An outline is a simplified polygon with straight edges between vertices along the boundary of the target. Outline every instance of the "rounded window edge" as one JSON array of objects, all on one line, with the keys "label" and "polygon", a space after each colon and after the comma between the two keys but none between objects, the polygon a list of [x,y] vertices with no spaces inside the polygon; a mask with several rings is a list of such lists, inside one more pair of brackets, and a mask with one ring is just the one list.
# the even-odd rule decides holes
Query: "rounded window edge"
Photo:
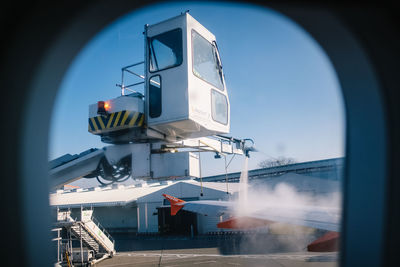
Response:
[{"label": "rounded window edge", "polygon": [[[204,39],[213,46],[214,46],[212,42],[209,41],[205,38],[199,33],[194,29],[192,27],[191,32],[191,39],[190,37],[191,43],[191,56],[192,62],[191,67],[193,75],[199,79],[205,82],[214,87],[214,88],[213,89],[215,88],[223,92],[225,91],[225,81],[223,81],[222,88],[220,88],[214,84],[213,84],[199,76],[198,76],[194,70],[194,59],[193,42],[193,32],[197,34]],[[215,40],[214,41],[215,43]],[[219,51],[218,52],[219,54]]]},{"label": "rounded window edge", "polygon": [[[160,74],[155,74],[150,77],[148,81],[149,87],[149,97],[147,101],[148,101],[148,113],[150,118],[154,119],[160,117],[162,113],[162,82],[162,78]],[[150,111],[150,87],[151,82],[150,81],[155,77],[159,77],[159,86],[160,92],[159,96],[160,100],[160,110],[158,114],[158,115],[153,116],[151,112]]]},{"label": "rounded window edge", "polygon": [[[155,35],[151,37],[147,37],[147,47],[149,55],[148,58],[148,69],[149,73],[154,74],[155,74],[158,72],[170,69],[181,66],[183,63],[183,55],[184,57],[183,48],[183,32],[182,28],[178,27],[162,33]],[[150,43],[151,39],[161,34],[171,32],[176,30],[179,30],[181,35],[181,53],[182,55],[179,63],[160,69],[154,70],[152,71],[150,68],[150,53],[151,55]]]},{"label": "rounded window edge", "polygon": [[[211,88],[211,95],[210,93],[211,100],[211,116],[213,120],[214,121],[218,123],[226,126],[227,124],[228,126],[229,118],[229,112],[227,96],[224,94],[218,91],[214,88]],[[214,114],[213,96],[213,92],[217,93],[218,94],[223,96],[225,101],[226,107],[226,121],[225,123],[217,120],[215,119],[213,114]]]}]

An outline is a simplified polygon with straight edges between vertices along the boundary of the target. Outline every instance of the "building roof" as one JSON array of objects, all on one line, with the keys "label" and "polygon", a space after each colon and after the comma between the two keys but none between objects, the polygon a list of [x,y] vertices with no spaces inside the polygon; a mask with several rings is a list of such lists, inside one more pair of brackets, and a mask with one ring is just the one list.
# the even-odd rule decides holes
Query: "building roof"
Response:
[{"label": "building roof", "polygon": [[[142,199],[148,200],[150,197],[158,201],[162,201],[162,193],[173,194],[178,197],[186,197],[196,195],[200,192],[201,183],[193,180],[186,180],[182,181],[171,181],[159,183],[125,186],[121,185],[83,189],[63,190],[59,190],[55,193],[50,194],[50,206],[67,207],[94,206],[124,206],[131,203],[138,202]],[[227,183],[211,182],[203,182],[202,185],[204,190],[208,190],[208,192],[214,191],[211,195],[214,197],[216,196],[215,191],[216,191],[226,194],[227,188]],[[239,183],[228,183],[228,191],[231,195],[239,190]],[[182,192],[182,188],[186,191],[191,191],[189,192]],[[207,195],[203,198],[206,199]]]},{"label": "building roof", "polygon": [[[277,176],[287,173],[295,173],[302,174],[308,176],[313,176],[330,179],[331,180],[341,180],[344,163],[344,158],[331,158],[333,159],[328,159],[313,161],[297,163],[273,167],[254,169],[248,171],[249,180],[265,179],[266,178]],[[202,181],[225,181],[227,177],[229,181],[238,181],[242,172],[234,172],[232,173],[215,175],[213,176],[204,177]],[[324,177],[321,177],[321,172],[325,172]]]},{"label": "building roof", "polygon": [[266,187],[273,189],[279,184],[283,183],[287,185],[291,186],[299,192],[307,192],[317,194],[324,194],[336,192],[341,192],[341,182],[336,180],[332,180],[314,177],[292,173],[285,173],[285,174],[278,176],[268,178],[264,179],[255,180],[251,182],[251,186],[259,188]]},{"label": "building roof", "polygon": [[[163,200],[162,194],[165,193],[181,198],[214,199],[225,199],[239,190],[240,183],[208,182],[201,182],[194,180],[181,180],[177,181],[170,181],[158,183],[133,185],[126,186],[117,184],[113,186],[83,189],[81,188],[65,190],[59,190],[55,193],[50,194],[50,206],[67,207],[94,206],[124,206],[131,203],[160,202]],[[293,187],[300,192],[307,192],[317,194],[323,194],[335,192],[340,192],[340,182],[293,173],[285,173],[285,174],[264,179],[250,181],[251,187],[261,189],[265,186],[273,190],[277,184],[284,183]],[[202,191],[204,192],[203,196],[199,196]],[[228,188],[229,194],[226,194]]]}]

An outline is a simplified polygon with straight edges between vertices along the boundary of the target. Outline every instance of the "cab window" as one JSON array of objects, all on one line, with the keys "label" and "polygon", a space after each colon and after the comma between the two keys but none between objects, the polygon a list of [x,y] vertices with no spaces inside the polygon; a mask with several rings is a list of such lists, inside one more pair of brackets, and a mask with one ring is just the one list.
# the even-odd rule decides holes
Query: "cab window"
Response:
[{"label": "cab window", "polygon": [[192,30],[192,42],[193,64],[193,73],[199,78],[209,83],[219,89],[224,91],[223,80],[222,67],[216,46],[208,41],[194,30]]},{"label": "cab window", "polygon": [[181,64],[183,59],[182,44],[182,29],[178,28],[149,38],[149,68],[150,72],[154,72],[177,66]]}]

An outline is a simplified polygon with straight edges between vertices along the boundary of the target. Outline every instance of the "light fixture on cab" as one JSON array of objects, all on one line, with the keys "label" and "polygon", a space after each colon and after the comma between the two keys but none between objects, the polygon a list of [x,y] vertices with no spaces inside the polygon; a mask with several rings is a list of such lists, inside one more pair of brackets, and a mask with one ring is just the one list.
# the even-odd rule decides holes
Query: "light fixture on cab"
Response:
[{"label": "light fixture on cab", "polygon": [[189,177],[201,177],[201,152],[214,152],[217,158],[224,157],[227,171],[227,155],[248,155],[253,146],[248,146],[250,139],[240,139],[224,136],[230,129],[230,105],[219,53],[215,36],[186,12],[180,15],[153,25],[144,25],[144,60],[122,68],[121,84],[117,84],[121,89],[121,95],[113,99],[98,102],[89,106],[88,132],[100,136],[103,142],[112,144],[101,149],[92,149],[77,155],[65,155],[51,162],[51,175],[56,187],[80,178],[97,178],[100,183],[105,184],[124,181],[129,178],[138,179],[173,179]]},{"label": "light fixture on cab", "polygon": [[[144,80],[131,86],[121,82],[122,96],[103,102],[110,107],[107,112],[99,112],[98,104],[94,104],[89,107],[89,132],[101,136],[103,141],[109,143],[151,142],[163,140],[173,141],[228,133],[230,128],[230,110],[228,94],[225,84],[221,61],[215,36],[186,12],[178,16],[153,25],[145,25],[145,61],[122,68],[122,73],[134,75]],[[133,72],[128,68],[144,64],[144,75]],[[131,89],[132,87],[144,84],[143,94]]]}]

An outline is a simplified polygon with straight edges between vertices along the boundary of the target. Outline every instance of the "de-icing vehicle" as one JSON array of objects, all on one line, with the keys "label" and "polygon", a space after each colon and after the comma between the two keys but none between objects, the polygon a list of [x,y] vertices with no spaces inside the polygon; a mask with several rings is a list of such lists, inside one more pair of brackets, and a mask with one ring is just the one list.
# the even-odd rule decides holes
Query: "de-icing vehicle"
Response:
[{"label": "de-icing vehicle", "polygon": [[121,89],[121,95],[113,99],[98,102],[89,106],[88,132],[100,136],[102,142],[111,144],[101,149],[90,149],[78,155],[65,155],[50,162],[50,171],[53,187],[57,188],[80,178],[96,178],[103,184],[123,181],[129,178],[158,180],[185,177],[201,177],[201,152],[214,152],[216,158],[224,156],[226,169],[227,155],[241,154],[247,156],[252,147],[252,139],[240,139],[224,136],[230,129],[230,105],[220,56],[215,36],[186,12],[180,15],[153,25],[145,25],[144,36],[145,57],[143,61],[122,68],[121,84],[117,84]]}]

